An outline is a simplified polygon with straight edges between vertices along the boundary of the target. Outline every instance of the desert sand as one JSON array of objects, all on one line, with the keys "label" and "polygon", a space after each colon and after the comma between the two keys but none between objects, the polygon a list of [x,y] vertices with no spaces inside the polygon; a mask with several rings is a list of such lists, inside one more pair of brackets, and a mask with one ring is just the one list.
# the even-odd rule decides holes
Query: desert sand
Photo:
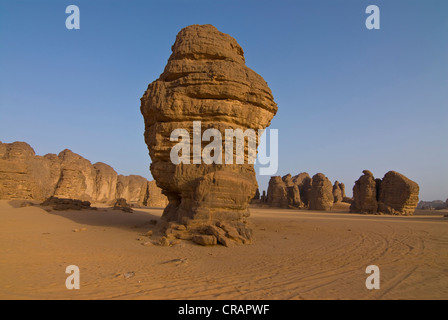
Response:
[{"label": "desert sand", "polygon": [[[250,222],[254,232],[253,244],[228,248],[221,246],[203,247],[187,241],[168,247],[142,245],[141,234],[155,227],[149,221],[160,219],[163,210],[159,208],[136,209],[133,214],[107,208],[81,211],[46,211],[37,206],[20,207],[22,201],[0,200],[0,299],[448,299],[448,218],[442,217],[447,211],[417,211],[415,216],[389,216],[348,214],[348,204],[341,204],[332,212],[302,211],[296,210],[252,208]],[[379,266],[381,286],[379,290],[369,290],[365,288],[366,267],[372,264]],[[80,268],[81,289],[69,290],[65,288],[66,267],[73,264]],[[129,278],[124,275],[131,272],[135,275]]]}]

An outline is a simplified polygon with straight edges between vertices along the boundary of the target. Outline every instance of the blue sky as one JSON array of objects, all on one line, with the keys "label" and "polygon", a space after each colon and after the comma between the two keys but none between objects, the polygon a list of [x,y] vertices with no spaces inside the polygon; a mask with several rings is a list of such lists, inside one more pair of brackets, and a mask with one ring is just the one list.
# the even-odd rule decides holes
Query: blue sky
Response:
[{"label": "blue sky", "polygon": [[[279,175],[307,171],[312,175],[321,171],[331,179],[344,182],[349,193],[363,169],[369,169],[380,179],[388,170],[397,170],[420,184],[420,199],[446,199],[448,195],[448,51],[448,0],[397,0],[261,1],[257,0],[211,1],[207,0],[179,1],[61,1],[0,1],[0,140],[4,142],[27,141],[38,154],[55,153],[68,148],[93,162],[101,161],[110,164],[120,174],[138,174],[150,178],[148,152],[143,137],[143,120],[139,110],[141,97],[149,84],[162,73],[178,31],[190,24],[211,24],[235,38],[245,51],[246,64],[262,76],[268,82],[279,108],[270,126],[279,130]],[[367,30],[365,26],[365,8],[371,4],[378,5],[381,13],[381,30]],[[67,30],[65,26],[65,8],[71,4],[78,5],[81,15],[81,30]],[[266,189],[269,177],[258,177],[261,189]]]}]

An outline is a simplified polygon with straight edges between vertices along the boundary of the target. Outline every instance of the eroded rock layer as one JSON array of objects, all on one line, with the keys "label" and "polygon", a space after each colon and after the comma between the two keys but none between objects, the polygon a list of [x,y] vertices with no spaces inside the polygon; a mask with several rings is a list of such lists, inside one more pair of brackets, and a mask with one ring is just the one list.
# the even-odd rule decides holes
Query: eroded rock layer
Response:
[{"label": "eroded rock layer", "polygon": [[164,207],[167,203],[167,199],[155,185],[155,183],[140,176],[127,176],[117,175],[116,171],[107,164],[99,162],[92,165],[90,161],[67,149],[58,154],[48,154],[44,156],[37,156],[31,146],[24,142],[0,143],[0,199],[17,199],[42,201],[51,197],[62,199],[73,199],[98,203],[113,204],[117,198],[125,198],[130,204],[137,205],[160,206]]}]

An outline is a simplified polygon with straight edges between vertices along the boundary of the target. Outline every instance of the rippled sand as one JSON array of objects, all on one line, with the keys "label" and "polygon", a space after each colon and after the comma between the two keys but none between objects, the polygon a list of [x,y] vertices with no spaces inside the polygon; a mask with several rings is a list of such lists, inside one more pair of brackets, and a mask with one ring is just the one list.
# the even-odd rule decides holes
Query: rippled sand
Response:
[{"label": "rippled sand", "polygon": [[[252,208],[250,220],[254,231],[254,243],[250,245],[227,248],[221,246],[203,247],[185,241],[172,247],[144,246],[137,240],[141,233],[154,227],[148,221],[160,218],[163,209],[138,209],[132,214],[104,208],[96,211],[47,212],[39,207],[19,207],[21,201],[2,201],[0,203],[0,298],[5,299],[448,299],[448,220],[441,211],[416,215],[412,217],[374,216],[349,214],[347,204],[340,205],[335,212],[327,213],[321,212]],[[65,285],[67,265],[76,265],[80,268],[81,290],[67,290]],[[380,290],[369,290],[365,288],[366,267],[373,264],[380,268]],[[82,228],[87,229],[78,233],[72,230]],[[134,275],[126,279],[126,274]]]}]

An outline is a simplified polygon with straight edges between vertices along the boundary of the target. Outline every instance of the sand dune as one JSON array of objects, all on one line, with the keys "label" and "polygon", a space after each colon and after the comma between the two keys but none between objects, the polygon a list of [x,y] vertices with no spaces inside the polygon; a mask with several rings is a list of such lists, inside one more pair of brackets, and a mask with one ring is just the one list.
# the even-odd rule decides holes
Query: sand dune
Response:
[{"label": "sand dune", "polygon": [[[448,219],[443,217],[444,212],[410,217],[386,216],[369,216],[345,213],[348,209],[346,205],[336,208],[336,212],[321,212],[252,208],[251,224],[254,231],[254,244],[228,248],[220,246],[204,247],[188,242],[182,242],[172,247],[144,246],[137,240],[141,233],[151,229],[150,220],[160,218],[163,209],[138,209],[131,214],[104,208],[93,211],[48,212],[38,207],[19,207],[20,202],[1,200],[0,208],[0,298],[5,299],[448,299]],[[372,264],[379,266],[381,273],[381,289],[367,291],[365,268]],[[80,267],[81,290],[67,290],[65,268],[73,264]],[[123,274],[134,272],[134,276],[126,279]],[[83,227],[86,231],[72,232]]]}]

